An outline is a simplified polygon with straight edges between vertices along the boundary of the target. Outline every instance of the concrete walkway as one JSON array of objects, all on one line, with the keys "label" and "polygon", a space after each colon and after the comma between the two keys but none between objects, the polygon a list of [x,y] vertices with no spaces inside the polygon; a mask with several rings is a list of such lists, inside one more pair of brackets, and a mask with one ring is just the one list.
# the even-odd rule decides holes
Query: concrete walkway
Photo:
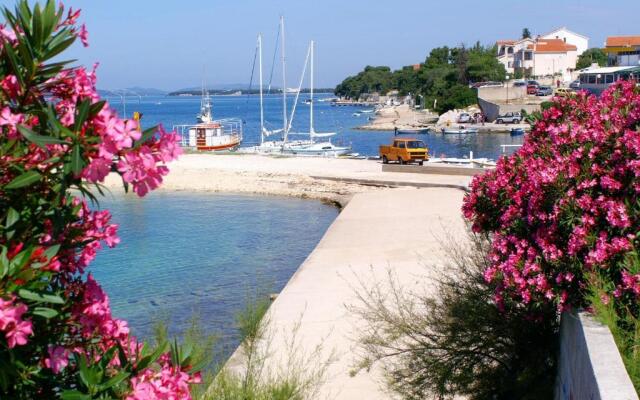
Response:
[{"label": "concrete walkway", "polygon": [[445,263],[446,257],[441,248],[442,240],[451,235],[460,241],[466,240],[465,229],[460,210],[464,193],[460,190],[449,188],[424,188],[401,190],[385,190],[355,195],[328,230],[322,240],[281,292],[270,308],[269,315],[274,338],[271,344],[272,357],[267,363],[267,368],[286,367],[283,356],[292,348],[287,338],[299,322],[297,339],[304,352],[310,353],[318,344],[323,343],[325,357],[332,351],[336,357],[327,370],[327,381],[321,386],[319,399],[354,399],[369,400],[394,398],[383,389],[383,378],[379,369],[360,373],[352,378],[349,373],[356,361],[357,345],[354,340],[362,322],[348,312],[345,306],[357,303],[355,288],[362,282],[385,282],[389,268],[396,273],[402,284],[428,286],[428,266]]}]

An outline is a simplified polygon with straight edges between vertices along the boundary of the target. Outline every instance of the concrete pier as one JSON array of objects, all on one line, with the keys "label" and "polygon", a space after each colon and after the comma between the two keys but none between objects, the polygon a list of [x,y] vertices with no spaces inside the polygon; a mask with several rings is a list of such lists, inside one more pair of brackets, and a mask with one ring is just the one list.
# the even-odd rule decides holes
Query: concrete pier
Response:
[{"label": "concrete pier", "polygon": [[[421,287],[429,287],[429,266],[446,263],[446,256],[440,245],[451,237],[458,241],[466,240],[465,226],[460,212],[464,191],[452,188],[423,188],[405,190],[393,189],[356,194],[331,226],[321,241],[274,301],[269,311],[270,328],[275,335],[269,349],[272,356],[267,363],[267,369],[288,367],[284,356],[291,348],[286,336],[299,324],[298,339],[303,352],[308,353],[322,343],[326,358],[332,352],[336,357],[328,367],[325,383],[321,386],[318,399],[365,399],[369,400],[394,398],[384,389],[384,379],[380,370],[375,368],[369,372],[361,372],[353,377],[349,375],[358,358],[357,333],[364,324],[347,310],[347,306],[357,304],[356,291],[361,282],[368,283],[376,281],[386,283],[389,270],[395,273],[402,284],[413,287],[417,284]],[[233,359],[229,365],[233,369]]]}]

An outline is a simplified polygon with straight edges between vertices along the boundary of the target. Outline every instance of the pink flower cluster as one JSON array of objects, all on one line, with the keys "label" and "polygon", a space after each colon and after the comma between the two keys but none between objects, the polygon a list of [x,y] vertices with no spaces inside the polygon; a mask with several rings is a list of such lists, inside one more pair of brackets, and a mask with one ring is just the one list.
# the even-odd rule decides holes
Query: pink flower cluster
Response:
[{"label": "pink flower cluster", "polygon": [[4,332],[9,348],[13,348],[17,346],[22,346],[26,344],[28,336],[33,335],[32,325],[31,321],[27,319],[23,319],[23,315],[27,312],[28,308],[25,304],[15,302],[15,298],[13,297],[7,300],[0,299],[0,331]]},{"label": "pink flower cluster", "polygon": [[499,303],[509,300],[524,304],[555,302],[561,310],[570,306],[584,306],[589,275],[595,273],[612,283],[616,289],[612,296],[634,291],[640,275],[626,270],[624,261],[629,252],[637,248],[636,233],[640,227],[640,204],[636,200],[640,190],[640,89],[632,82],[619,82],[598,97],[582,92],[566,98],[555,98],[552,108],[545,110],[521,148],[513,155],[499,160],[496,169],[474,179],[463,206],[463,213],[473,224],[473,231],[489,233],[492,237],[491,264],[485,273],[485,279],[496,284],[496,298]]},{"label": "pink flower cluster", "polygon": [[164,354],[159,361],[160,365],[160,369],[156,370],[149,368],[144,371],[138,376],[132,379],[132,384],[133,390],[126,400],[147,400],[151,399],[164,400],[191,400],[189,385],[201,383],[201,377],[199,373],[191,375],[174,367],[170,364],[168,354]]}]

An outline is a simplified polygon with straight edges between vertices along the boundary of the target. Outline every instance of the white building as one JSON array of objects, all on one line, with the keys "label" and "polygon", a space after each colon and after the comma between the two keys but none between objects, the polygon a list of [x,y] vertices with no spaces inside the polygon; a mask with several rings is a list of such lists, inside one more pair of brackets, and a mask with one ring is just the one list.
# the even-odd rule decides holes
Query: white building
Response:
[{"label": "white building", "polygon": [[560,75],[564,81],[571,79],[571,72],[575,69],[578,56],[588,48],[588,38],[562,27],[542,36],[517,40],[501,40],[496,43],[498,47],[498,60],[504,65],[507,72],[511,74],[520,70],[524,76],[553,76]]},{"label": "white building", "polygon": [[540,36],[540,38],[545,39],[560,39],[569,44],[576,46],[578,56],[588,49],[589,42],[589,38],[569,30],[565,27],[561,27],[550,32],[546,34]]}]

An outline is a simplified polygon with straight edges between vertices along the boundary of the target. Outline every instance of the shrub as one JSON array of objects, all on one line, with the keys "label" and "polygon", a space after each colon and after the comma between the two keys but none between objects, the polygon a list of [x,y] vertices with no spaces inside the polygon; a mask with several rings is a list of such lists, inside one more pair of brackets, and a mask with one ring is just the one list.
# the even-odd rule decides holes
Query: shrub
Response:
[{"label": "shrub", "polygon": [[87,32],[84,26],[78,26],[79,11],[66,10],[49,0],[44,7],[21,0],[13,12],[4,8],[5,25],[0,26],[0,380],[0,397],[13,399],[54,398],[84,399],[103,398],[152,399],[167,396],[177,399],[190,399],[189,385],[200,380],[189,353],[163,342],[155,348],[137,341],[130,333],[126,322],[112,317],[108,297],[86,269],[102,246],[114,247],[118,242],[117,227],[111,223],[109,211],[93,211],[86,202],[102,192],[100,182],[114,169],[140,197],[157,187],[168,172],[165,164],[180,155],[176,134],[166,132],[160,127],[141,131],[136,121],[119,119],[115,111],[95,92],[96,72],[59,60],[62,53],[79,38],[87,46]]},{"label": "shrub", "polygon": [[625,262],[626,255],[636,250],[638,243],[637,233],[640,221],[640,202],[636,199],[640,189],[640,90],[633,82],[618,82],[603,93],[599,98],[583,92],[566,98],[555,98],[552,106],[544,111],[520,150],[508,158],[500,159],[495,170],[473,179],[471,192],[466,196],[463,208],[465,216],[472,221],[474,231],[492,234],[491,265],[485,270],[485,278],[497,285],[495,298],[500,306],[511,300],[517,304],[539,306],[551,302],[559,309],[588,306],[589,280],[593,273],[606,284],[606,296],[637,317],[638,313],[637,297],[640,292],[640,272],[635,264]]},{"label": "shrub", "polygon": [[489,263],[487,257],[488,239],[481,235],[472,236],[467,246],[451,241],[447,254],[452,263],[443,268],[430,267],[429,276],[437,281],[436,289],[429,288],[424,291],[408,290],[400,285],[391,272],[389,282],[379,282],[374,285],[362,285],[357,292],[361,302],[351,310],[366,322],[359,329],[359,342],[365,353],[358,368],[368,369],[376,362],[382,363],[392,389],[406,399],[444,399],[458,396],[478,400],[551,398],[555,376],[555,359],[558,325],[554,307],[547,306],[541,311],[544,318],[539,320],[530,318],[526,308],[516,308],[505,314],[492,301],[495,285],[486,281],[483,274]]}]

